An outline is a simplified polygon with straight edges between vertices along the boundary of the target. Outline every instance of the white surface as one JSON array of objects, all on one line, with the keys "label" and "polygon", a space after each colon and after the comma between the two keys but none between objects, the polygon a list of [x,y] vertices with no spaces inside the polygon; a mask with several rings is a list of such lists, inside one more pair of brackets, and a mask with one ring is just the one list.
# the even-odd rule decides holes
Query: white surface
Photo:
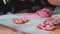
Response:
[{"label": "white surface", "polygon": [[36,28],[34,29],[30,32],[28,33],[31,34],[49,34],[49,32],[48,31],[40,30]]},{"label": "white surface", "polygon": [[18,18],[16,17],[20,18],[20,15],[19,14],[13,15],[15,14],[11,14],[9,15],[4,15],[0,16],[0,24],[1,24],[14,28],[18,30],[21,30],[27,32],[31,34],[48,34],[49,32],[41,30],[39,30],[37,29],[37,25],[44,22],[45,20],[45,18],[30,18],[28,23],[22,25],[20,24],[21,25],[15,24],[12,22],[12,18]]}]

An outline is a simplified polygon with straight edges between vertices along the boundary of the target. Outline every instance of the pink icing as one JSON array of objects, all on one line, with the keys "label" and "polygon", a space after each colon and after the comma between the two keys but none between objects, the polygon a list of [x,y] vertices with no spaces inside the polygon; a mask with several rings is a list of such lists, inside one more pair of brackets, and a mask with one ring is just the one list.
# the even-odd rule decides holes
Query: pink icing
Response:
[{"label": "pink icing", "polygon": [[43,17],[48,17],[52,15],[52,13],[49,9],[45,8],[36,12],[38,14],[42,17],[45,18]]},{"label": "pink icing", "polygon": [[46,21],[38,25],[38,27],[42,29],[43,30],[54,30],[56,25],[59,24],[58,20],[54,19],[53,21],[51,18],[48,18]]},{"label": "pink icing", "polygon": [[29,13],[25,15],[23,15],[23,18],[43,18],[48,17],[52,15],[52,13],[49,9],[45,8],[41,10],[40,10],[35,13]]},{"label": "pink icing", "polygon": [[30,13],[32,14],[23,15],[23,18],[41,18],[39,15],[35,14]]},{"label": "pink icing", "polygon": [[54,30],[55,28],[55,26],[53,25],[48,25],[44,28],[46,28],[46,30]]}]

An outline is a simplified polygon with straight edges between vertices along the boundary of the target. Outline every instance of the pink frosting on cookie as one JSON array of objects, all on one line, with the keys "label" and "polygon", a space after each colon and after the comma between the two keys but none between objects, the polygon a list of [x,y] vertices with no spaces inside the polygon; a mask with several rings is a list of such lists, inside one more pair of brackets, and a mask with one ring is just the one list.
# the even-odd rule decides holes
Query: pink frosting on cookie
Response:
[{"label": "pink frosting on cookie", "polygon": [[41,10],[40,10],[35,13],[30,13],[22,16],[25,18],[43,18],[48,17],[52,15],[52,13],[49,9],[45,8]]},{"label": "pink frosting on cookie", "polygon": [[60,24],[59,23],[57,19],[47,18],[49,19],[44,20],[46,21],[38,25],[39,28],[43,30],[54,30],[56,25]]},{"label": "pink frosting on cookie", "polygon": [[48,17],[52,15],[52,12],[47,8],[45,8],[36,12],[38,14],[42,17],[45,18],[43,17]]}]

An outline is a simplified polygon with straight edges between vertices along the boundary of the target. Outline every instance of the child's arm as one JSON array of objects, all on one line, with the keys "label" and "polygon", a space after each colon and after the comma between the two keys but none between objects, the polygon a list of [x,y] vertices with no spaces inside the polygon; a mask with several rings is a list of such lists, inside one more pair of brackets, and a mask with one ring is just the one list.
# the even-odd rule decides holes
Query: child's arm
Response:
[{"label": "child's arm", "polygon": [[53,5],[60,6],[60,0],[48,0],[49,3]]}]

